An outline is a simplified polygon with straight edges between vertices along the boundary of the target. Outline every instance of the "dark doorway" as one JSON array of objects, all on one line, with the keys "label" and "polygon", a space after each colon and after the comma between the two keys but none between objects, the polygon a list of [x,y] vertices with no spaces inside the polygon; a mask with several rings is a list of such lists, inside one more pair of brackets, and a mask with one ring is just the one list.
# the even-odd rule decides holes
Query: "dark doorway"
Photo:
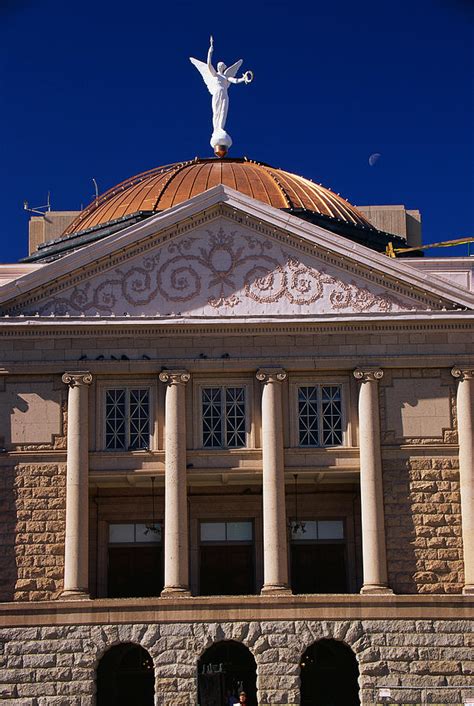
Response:
[{"label": "dark doorway", "polygon": [[152,523],[148,524],[140,523],[109,524],[108,573],[108,584],[107,593],[108,597],[140,597],[159,596],[163,587],[163,563],[162,530],[161,523]]},{"label": "dark doorway", "polygon": [[347,583],[345,526],[344,519],[310,519],[292,523],[291,540],[291,586],[294,594],[311,593],[348,593]]},{"label": "dark doorway", "polygon": [[239,692],[243,690],[247,694],[247,706],[257,706],[256,691],[256,662],[250,651],[243,644],[233,641],[224,641],[211,646],[202,656],[198,664],[198,706],[228,706],[232,701],[238,702]]},{"label": "dark doorway", "polygon": [[295,594],[312,593],[347,593],[345,546],[341,544],[329,544],[293,543],[291,549],[291,581],[292,589]]},{"label": "dark doorway", "polygon": [[359,672],[356,658],[352,650],[342,642],[330,639],[322,639],[308,648],[301,659],[301,706],[360,706],[358,678]]},{"label": "dark doorway", "polygon": [[254,552],[253,546],[238,545],[228,546],[200,546],[200,595],[246,595],[255,593],[254,564],[253,560]]},{"label": "dark doorway", "polygon": [[204,521],[200,522],[199,575],[199,587],[200,595],[246,595],[255,593],[255,583],[253,525],[252,521],[242,521]]},{"label": "dark doorway", "polygon": [[125,643],[113,647],[107,651],[100,661],[97,671],[97,695],[96,702],[97,706],[146,706],[154,706],[154,673],[153,662],[148,652],[140,646],[130,643]]},{"label": "dark doorway", "polygon": [[108,597],[140,597],[159,596],[163,586],[163,559],[161,546],[139,547],[135,546],[125,547],[109,547],[108,580]]}]

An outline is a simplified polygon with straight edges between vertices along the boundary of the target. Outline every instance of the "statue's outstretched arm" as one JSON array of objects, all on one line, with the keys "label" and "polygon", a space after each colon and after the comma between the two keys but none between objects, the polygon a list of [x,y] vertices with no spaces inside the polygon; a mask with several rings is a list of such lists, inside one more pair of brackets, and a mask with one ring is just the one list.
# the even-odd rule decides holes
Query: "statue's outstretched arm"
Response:
[{"label": "statue's outstretched arm", "polygon": [[227,77],[227,79],[230,83],[234,84],[238,84],[246,82],[246,80],[244,77],[240,78],[241,79],[231,77]]},{"label": "statue's outstretched arm", "polygon": [[212,76],[216,76],[217,74],[212,64],[213,46],[213,38],[211,34],[210,40],[210,44],[208,52],[207,61],[207,65],[210,72]]}]

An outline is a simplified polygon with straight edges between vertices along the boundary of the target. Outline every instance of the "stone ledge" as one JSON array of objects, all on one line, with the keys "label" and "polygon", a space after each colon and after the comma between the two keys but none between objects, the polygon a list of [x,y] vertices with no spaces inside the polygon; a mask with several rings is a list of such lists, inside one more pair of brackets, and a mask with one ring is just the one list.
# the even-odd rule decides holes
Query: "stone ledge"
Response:
[{"label": "stone ledge", "polygon": [[225,621],[286,620],[385,620],[393,619],[448,620],[465,620],[474,619],[474,595],[354,595],[258,596],[224,596],[168,598],[147,598],[44,601],[7,603],[0,603],[0,622],[2,627],[54,625],[129,623],[219,622]]}]

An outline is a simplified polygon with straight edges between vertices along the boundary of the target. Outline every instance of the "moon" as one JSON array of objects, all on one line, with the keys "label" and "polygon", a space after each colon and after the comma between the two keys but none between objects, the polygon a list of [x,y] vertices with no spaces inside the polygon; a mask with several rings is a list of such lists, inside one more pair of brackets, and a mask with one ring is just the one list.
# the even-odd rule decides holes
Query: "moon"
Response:
[{"label": "moon", "polygon": [[380,159],[381,155],[380,153],[375,153],[371,154],[368,160],[368,162],[371,167],[375,165],[379,159]]}]

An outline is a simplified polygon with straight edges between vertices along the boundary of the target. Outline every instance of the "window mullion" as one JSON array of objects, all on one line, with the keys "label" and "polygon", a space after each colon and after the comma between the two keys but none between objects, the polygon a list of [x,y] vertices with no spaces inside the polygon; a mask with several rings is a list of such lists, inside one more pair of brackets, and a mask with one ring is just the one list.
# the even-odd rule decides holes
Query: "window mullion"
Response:
[{"label": "window mullion", "polygon": [[127,387],[125,390],[125,417],[126,421],[125,428],[125,436],[126,434],[125,443],[125,447],[128,451],[130,448],[130,426],[131,422],[130,415],[130,391]]},{"label": "window mullion", "polygon": [[323,446],[323,416],[322,393],[322,385],[318,384],[317,387],[317,404],[318,426],[318,440],[319,448]]}]

